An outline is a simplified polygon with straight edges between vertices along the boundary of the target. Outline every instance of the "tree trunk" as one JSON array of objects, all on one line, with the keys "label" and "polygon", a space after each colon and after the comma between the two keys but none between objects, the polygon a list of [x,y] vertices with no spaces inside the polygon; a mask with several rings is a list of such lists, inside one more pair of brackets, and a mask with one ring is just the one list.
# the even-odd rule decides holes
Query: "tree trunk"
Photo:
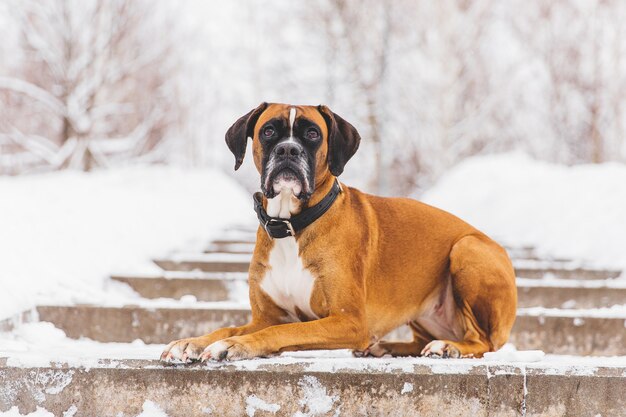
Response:
[{"label": "tree trunk", "polygon": [[589,130],[590,134],[592,148],[591,157],[593,163],[600,163],[604,162],[603,142],[603,138],[599,130],[599,126],[598,125],[599,111],[596,99],[594,99],[594,103],[591,108],[591,117]]}]

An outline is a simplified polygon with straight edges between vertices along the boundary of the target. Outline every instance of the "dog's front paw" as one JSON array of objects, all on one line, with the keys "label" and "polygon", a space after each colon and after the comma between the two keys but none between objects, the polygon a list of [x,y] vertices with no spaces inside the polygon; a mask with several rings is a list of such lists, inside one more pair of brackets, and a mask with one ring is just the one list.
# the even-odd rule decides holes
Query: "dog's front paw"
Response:
[{"label": "dog's front paw", "polygon": [[161,355],[160,360],[167,362],[183,362],[188,363],[194,361],[199,360],[201,354],[207,346],[206,339],[199,337],[177,340],[176,340],[168,344]]},{"label": "dog's front paw", "polygon": [[425,346],[420,355],[427,357],[432,358],[460,358],[461,356],[459,349],[450,343],[440,340],[433,340]]},{"label": "dog's front paw", "polygon": [[201,361],[214,360],[218,361],[248,359],[261,356],[264,356],[259,353],[254,351],[252,348],[237,337],[232,337],[215,342],[204,349],[199,358]]}]

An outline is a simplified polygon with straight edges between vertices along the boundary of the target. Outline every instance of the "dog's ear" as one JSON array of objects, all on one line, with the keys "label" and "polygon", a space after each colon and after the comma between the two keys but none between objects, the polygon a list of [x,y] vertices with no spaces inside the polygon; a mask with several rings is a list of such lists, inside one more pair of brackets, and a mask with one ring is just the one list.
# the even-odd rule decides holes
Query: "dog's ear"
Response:
[{"label": "dog's ear", "polygon": [[241,165],[245,155],[248,137],[253,137],[254,133],[254,127],[259,117],[268,106],[267,102],[263,102],[257,107],[238,119],[227,131],[225,136],[226,144],[235,157],[235,165],[234,169],[237,170]]},{"label": "dog's ear", "polygon": [[343,172],[345,165],[358,149],[361,139],[359,134],[355,127],[333,112],[327,107],[319,104],[318,109],[326,121],[328,132],[328,157],[329,169],[333,175],[338,176]]}]

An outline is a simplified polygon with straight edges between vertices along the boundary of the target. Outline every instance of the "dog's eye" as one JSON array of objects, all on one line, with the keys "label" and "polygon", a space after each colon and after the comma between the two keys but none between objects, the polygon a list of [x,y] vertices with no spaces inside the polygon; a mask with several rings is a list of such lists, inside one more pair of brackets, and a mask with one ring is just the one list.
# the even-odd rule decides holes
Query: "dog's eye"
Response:
[{"label": "dog's eye", "polygon": [[275,131],[273,127],[266,127],[263,131],[263,136],[266,138],[270,138],[274,135]]},{"label": "dog's eye", "polygon": [[311,140],[315,140],[319,138],[319,133],[316,129],[312,128],[311,128],[306,131],[306,138]]}]

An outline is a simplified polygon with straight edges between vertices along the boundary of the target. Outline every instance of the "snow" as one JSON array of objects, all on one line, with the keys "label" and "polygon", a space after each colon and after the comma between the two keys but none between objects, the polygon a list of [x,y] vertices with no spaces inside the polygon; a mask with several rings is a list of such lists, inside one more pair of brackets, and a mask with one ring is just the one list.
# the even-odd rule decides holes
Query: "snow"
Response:
[{"label": "snow", "polygon": [[559,374],[587,372],[604,367],[626,369],[626,356],[603,357],[599,356],[581,356],[544,354],[540,351],[518,351],[512,344],[506,344],[501,350],[492,354],[489,358],[477,359],[463,359],[447,360],[419,357],[410,357],[396,358],[388,356],[380,358],[355,358],[349,350],[333,350],[286,352],[277,357],[246,360],[225,363],[209,362],[204,365],[207,369],[221,369],[226,366],[245,371],[274,371],[276,366],[299,365],[305,372],[320,373],[354,372],[359,373],[405,373],[412,374],[425,371],[437,374],[464,374],[482,366],[502,366],[537,370],[548,369]]},{"label": "snow", "polygon": [[113,297],[104,300],[97,305],[100,307],[120,307],[129,306],[146,309],[201,309],[224,310],[250,310],[249,300],[246,292],[246,298],[242,300],[243,293],[243,289],[231,295],[233,298],[237,297],[237,301],[221,301],[217,302],[203,301],[194,301],[196,296],[190,295],[184,296],[179,300],[168,298],[157,298],[153,299],[137,298],[129,298],[120,292]]},{"label": "snow", "polygon": [[331,411],[334,403],[338,400],[338,396],[332,396],[328,395],[326,389],[315,376],[305,375],[298,383],[303,392],[302,397],[299,402],[304,411],[299,411],[293,416],[300,417],[316,416],[323,415]]},{"label": "snow", "polygon": [[248,274],[243,272],[206,272],[198,270],[192,271],[160,271],[156,273],[148,271],[137,271],[132,273],[132,276],[138,278],[161,278],[174,280],[177,279],[187,279],[210,280],[222,280],[247,281]]},{"label": "snow", "polygon": [[156,404],[150,400],[146,400],[142,407],[142,412],[136,417],[168,417],[168,415]]},{"label": "snow", "polygon": [[567,317],[571,318],[590,317],[588,318],[623,319],[626,321],[626,305],[616,305],[609,307],[603,307],[587,309],[564,309],[556,308],[536,307],[518,308],[518,316],[532,316]]},{"label": "snow", "polygon": [[[8,357],[8,366],[29,367],[42,367],[52,363],[66,363],[73,366],[91,367],[99,365],[99,359],[141,359],[148,360],[158,358],[165,345],[146,345],[140,339],[130,343],[99,343],[88,339],[74,340],[67,337],[63,331],[46,322],[23,324],[10,333],[0,333],[0,357]],[[47,341],[42,344],[42,340]]]},{"label": "snow", "polygon": [[[483,366],[495,367],[504,366],[513,369],[534,369],[559,375],[570,374],[590,375],[600,368],[626,368],[626,356],[604,357],[582,357],[567,355],[545,355],[540,351],[517,351],[514,346],[507,344],[500,351],[488,354],[482,359],[465,359],[447,360],[418,357],[398,358],[389,357],[375,358],[355,358],[349,350],[331,350],[286,352],[276,357],[227,362],[209,362],[201,366],[208,370],[231,369],[246,371],[276,371],[276,367],[295,365],[304,372],[319,373],[354,372],[359,373],[402,373],[431,372],[435,374],[465,374]],[[0,358],[7,357],[7,367],[47,367],[51,364],[89,369],[94,368],[125,368],[128,360],[146,360],[144,367],[157,368],[171,368],[171,365],[163,365],[156,361],[165,345],[157,344],[145,344],[139,340],[132,343],[101,343],[86,339],[76,340],[67,338],[63,332],[48,323],[28,323],[8,334],[0,334]],[[324,389],[313,380],[301,380],[301,387],[306,394],[304,398],[326,398]],[[62,377],[51,380],[48,389],[60,391],[71,382],[72,369]],[[40,372],[40,378],[46,377]],[[40,340],[47,340],[44,345]]]},{"label": "snow", "polygon": [[517,286],[526,288],[531,287],[571,288],[599,289],[603,288],[620,289],[626,289],[626,280],[620,279],[592,280],[577,280],[569,279],[547,278],[540,279],[524,278],[517,278],[516,280]]},{"label": "snow", "polygon": [[[0,417],[54,417],[54,414],[41,407],[37,407],[35,412],[27,414],[20,414],[17,406],[13,406],[8,412],[0,412]],[[158,405],[151,401],[146,400],[142,407],[142,412],[135,417],[169,417]],[[78,410],[75,405],[71,405],[63,414],[63,417],[73,417]]]},{"label": "snow", "polygon": [[78,409],[75,405],[71,405],[70,408],[63,413],[63,417],[73,417],[76,413],[78,410]]},{"label": "snow", "polygon": [[438,183],[423,196],[422,200],[457,215],[493,237],[505,243],[535,246],[539,255],[547,255],[557,258],[580,259],[599,266],[626,268],[626,255],[623,249],[626,243],[626,165],[613,163],[567,167],[534,160],[520,152],[469,158],[447,173]]},{"label": "snow", "polygon": [[117,290],[102,292],[107,276],[115,271],[156,273],[160,270],[149,262],[150,258],[165,254],[177,246],[204,247],[210,236],[229,224],[254,222],[249,196],[229,177],[215,170],[185,170],[171,167],[143,166],[85,173],[70,171],[19,177],[0,177],[0,194],[4,202],[0,207],[0,253],[5,254],[0,263],[0,281],[4,290],[0,293],[0,320],[39,304],[104,303],[116,298]]},{"label": "snow", "polygon": [[0,417],[54,417],[53,413],[49,412],[43,408],[39,407],[36,408],[36,411],[25,415],[19,413],[17,406],[13,406],[9,411],[5,412],[0,412]]},{"label": "snow", "polygon": [[405,382],[401,391],[401,395],[402,394],[413,392],[414,388],[413,384],[411,383]]},{"label": "snow", "polygon": [[512,344],[507,344],[496,352],[488,352],[484,354],[484,359],[487,361],[497,361],[520,362],[539,362],[545,357],[545,353],[540,350],[518,351]]},{"label": "snow", "polygon": [[271,404],[264,401],[253,394],[246,398],[246,413],[249,417],[253,417],[257,410],[265,411],[270,412],[274,414],[280,409],[280,405],[276,404]]},{"label": "snow", "polygon": [[175,262],[182,262],[186,261],[191,262],[213,262],[236,263],[242,263],[251,262],[252,254],[219,253],[211,253],[175,252],[168,258]]}]

